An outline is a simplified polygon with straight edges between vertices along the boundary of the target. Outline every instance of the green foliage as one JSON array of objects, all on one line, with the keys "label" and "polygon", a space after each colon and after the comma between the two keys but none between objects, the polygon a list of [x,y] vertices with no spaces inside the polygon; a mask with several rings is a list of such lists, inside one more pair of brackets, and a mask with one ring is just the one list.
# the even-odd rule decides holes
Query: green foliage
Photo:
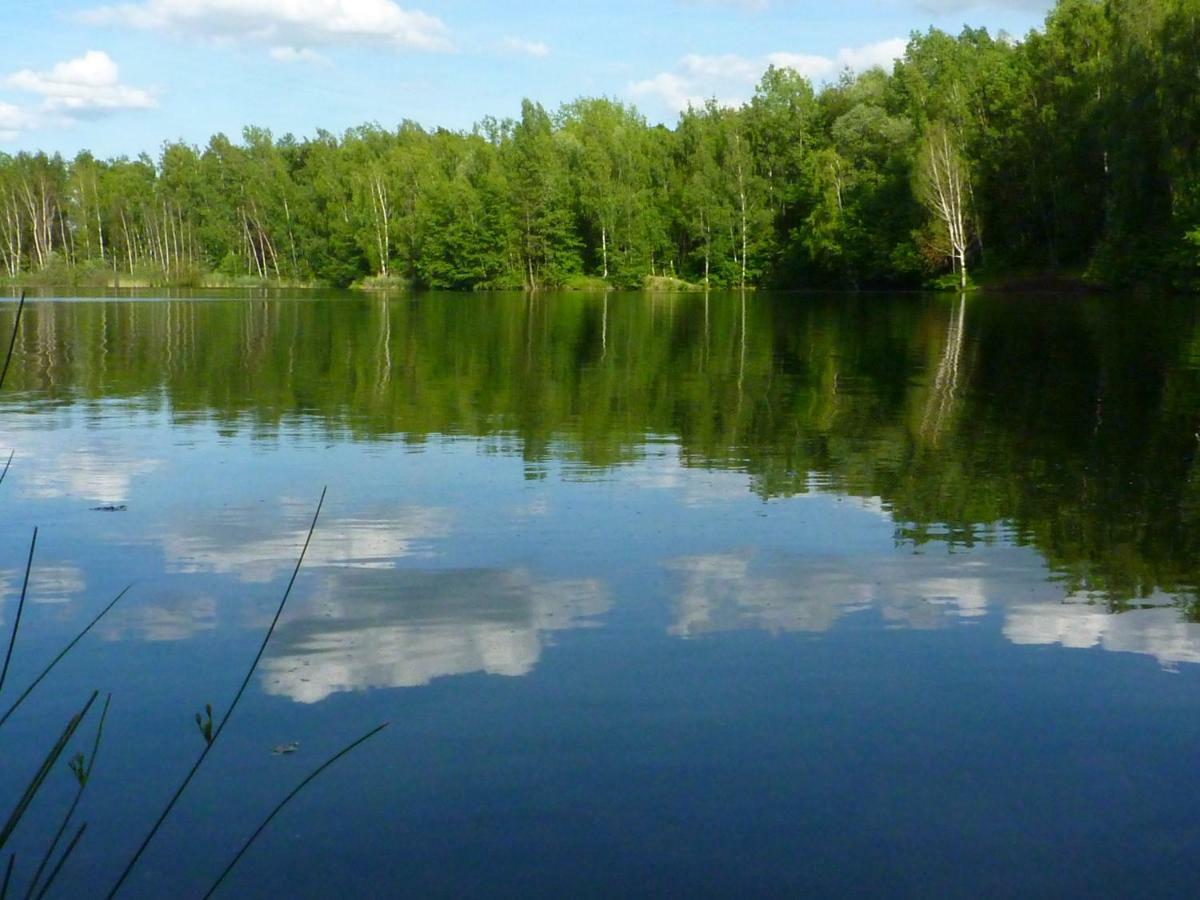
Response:
[{"label": "green foliage", "polygon": [[658,293],[704,292],[705,285],[688,282],[681,279],[667,276],[653,276],[647,275],[643,281],[642,288],[647,292]]},{"label": "green foliage", "polygon": [[[946,273],[929,280],[926,286],[932,290],[942,292],[953,292],[958,293],[963,289],[959,275],[952,272]],[[966,289],[970,290],[974,287],[973,282],[968,278]]]},{"label": "green foliage", "polygon": [[575,275],[567,278],[560,289],[571,291],[596,292],[603,293],[612,289],[610,283],[602,277],[582,275]]}]

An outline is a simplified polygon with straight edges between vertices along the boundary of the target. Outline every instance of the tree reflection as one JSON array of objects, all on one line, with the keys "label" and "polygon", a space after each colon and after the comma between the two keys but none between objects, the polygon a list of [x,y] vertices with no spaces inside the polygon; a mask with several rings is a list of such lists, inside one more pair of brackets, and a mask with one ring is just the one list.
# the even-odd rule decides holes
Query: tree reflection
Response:
[{"label": "tree reflection", "polygon": [[[470,435],[524,458],[534,468],[555,457],[580,476],[640,459],[650,438],[674,440],[683,466],[744,471],[752,490],[767,499],[821,490],[881,500],[895,517],[899,541],[974,545],[1007,533],[1038,548],[1070,593],[1090,595],[1117,611],[1158,590],[1172,594],[1192,614],[1200,552],[1198,315],[1189,303],[1104,299],[977,297],[947,307],[940,299],[702,294],[666,298],[622,293],[610,296],[548,295],[427,296],[323,302],[277,301],[34,304],[15,359],[8,410],[21,410],[32,396],[68,404],[122,403],[141,409],[167,408],[175,421],[202,421],[264,437],[301,426],[366,439],[399,437],[417,446],[437,435]],[[123,496],[121,484],[96,492]]]}]

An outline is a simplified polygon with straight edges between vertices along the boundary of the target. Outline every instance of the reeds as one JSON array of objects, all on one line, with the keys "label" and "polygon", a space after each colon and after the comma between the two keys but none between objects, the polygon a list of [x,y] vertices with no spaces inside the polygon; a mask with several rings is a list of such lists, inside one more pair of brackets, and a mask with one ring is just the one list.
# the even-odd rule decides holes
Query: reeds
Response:
[{"label": "reeds", "polygon": [[217,742],[243,695],[266,649],[268,643],[277,625],[295,582],[311,541],[326,496],[326,489],[323,490],[305,540],[294,569],[272,620],[256,654],[228,708],[211,734],[205,733],[205,746],[129,861],[107,896],[113,898],[120,889]]}]

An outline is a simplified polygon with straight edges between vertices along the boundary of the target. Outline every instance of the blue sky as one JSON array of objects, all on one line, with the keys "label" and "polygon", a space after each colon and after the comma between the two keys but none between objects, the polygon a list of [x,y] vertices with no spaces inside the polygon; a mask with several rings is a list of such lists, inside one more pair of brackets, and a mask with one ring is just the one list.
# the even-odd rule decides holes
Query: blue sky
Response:
[{"label": "blue sky", "polygon": [[0,66],[0,152],[39,148],[71,155],[84,148],[103,156],[154,152],[164,140],[181,139],[202,145],[218,130],[235,137],[247,123],[301,136],[376,121],[389,127],[408,117],[428,126],[468,128],[485,115],[514,115],[525,95],[552,107],[581,95],[605,95],[632,102],[652,121],[672,122],[687,101],[712,96],[731,103],[745,98],[768,63],[790,65],[819,82],[845,68],[889,62],[910,32],[934,25],[956,33],[965,23],[1021,35],[1040,24],[1053,0],[541,0],[511,5],[472,0],[2,0],[6,52]]}]

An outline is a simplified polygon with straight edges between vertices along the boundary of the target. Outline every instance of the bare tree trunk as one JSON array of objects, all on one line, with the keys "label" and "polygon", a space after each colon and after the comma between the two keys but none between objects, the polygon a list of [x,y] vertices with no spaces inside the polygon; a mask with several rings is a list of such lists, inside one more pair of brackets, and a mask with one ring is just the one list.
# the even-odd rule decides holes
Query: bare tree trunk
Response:
[{"label": "bare tree trunk", "polygon": [[744,290],[746,286],[747,274],[747,227],[746,196],[744,190],[740,192],[741,218],[741,288]]},{"label": "bare tree trunk", "polygon": [[926,138],[923,163],[918,186],[921,199],[945,228],[952,262],[956,263],[959,273],[960,287],[965,290],[968,280],[967,259],[970,237],[968,210],[969,179],[966,167],[951,142],[949,130],[940,124],[931,129]]},{"label": "bare tree trunk", "polygon": [[29,213],[34,253],[36,257],[38,270],[45,269],[47,249],[43,242],[43,231],[39,214],[40,208],[33,192],[32,188],[27,179],[22,178],[21,185],[22,199]]},{"label": "bare tree trunk", "polygon": [[5,246],[4,251],[5,267],[9,276],[15,278],[19,272],[21,261],[21,231],[20,208],[14,196],[9,195],[4,198],[3,234]]},{"label": "bare tree trunk", "polygon": [[101,260],[105,261],[105,247],[103,225],[101,213],[101,205],[97,185],[93,181],[93,192],[96,202],[95,208],[99,247]]},{"label": "bare tree trunk", "polygon": [[125,241],[130,274],[132,275],[134,268],[133,243],[123,207],[120,211],[120,219]]},{"label": "bare tree trunk", "polygon": [[40,187],[41,219],[44,230],[44,245],[48,260],[49,255],[53,250],[53,226],[50,199],[44,175],[40,180]]},{"label": "bare tree trunk", "polygon": [[66,227],[66,217],[63,213],[60,206],[57,210],[57,216],[62,250],[65,261],[70,265],[74,264],[73,234],[69,241]]},{"label": "bare tree trunk", "polygon": [[177,271],[180,267],[180,249],[175,217],[170,209],[164,201],[164,217],[170,222],[170,231],[171,247],[174,253],[175,265]]},{"label": "bare tree trunk", "polygon": [[283,204],[287,225],[290,254],[292,265],[292,277],[296,278],[299,274],[298,260],[293,231],[292,220],[290,214],[290,210],[286,196],[283,199]]},{"label": "bare tree trunk", "polygon": [[372,198],[376,216],[376,238],[380,259],[380,276],[388,277],[389,272],[390,244],[390,210],[387,191],[382,176],[378,173],[373,173],[371,179]]},{"label": "bare tree trunk", "polygon": [[269,259],[270,265],[274,268],[277,279],[281,278],[278,262],[278,257],[273,244],[259,216],[256,203],[252,199],[251,203],[253,224],[258,238],[258,242],[263,254],[263,278],[266,274],[265,269]]},{"label": "bare tree trunk", "polygon": [[90,232],[87,197],[86,184],[81,171],[79,174],[79,201],[81,209],[81,223],[85,241],[85,246],[86,258],[90,261],[92,258],[92,248]]},{"label": "bare tree trunk", "polygon": [[[737,170],[737,177],[740,212],[741,244],[740,275],[740,286],[744,290],[746,286],[747,268],[747,199],[745,187],[743,167],[739,157],[739,162]],[[740,148],[740,136],[738,140]]]}]

